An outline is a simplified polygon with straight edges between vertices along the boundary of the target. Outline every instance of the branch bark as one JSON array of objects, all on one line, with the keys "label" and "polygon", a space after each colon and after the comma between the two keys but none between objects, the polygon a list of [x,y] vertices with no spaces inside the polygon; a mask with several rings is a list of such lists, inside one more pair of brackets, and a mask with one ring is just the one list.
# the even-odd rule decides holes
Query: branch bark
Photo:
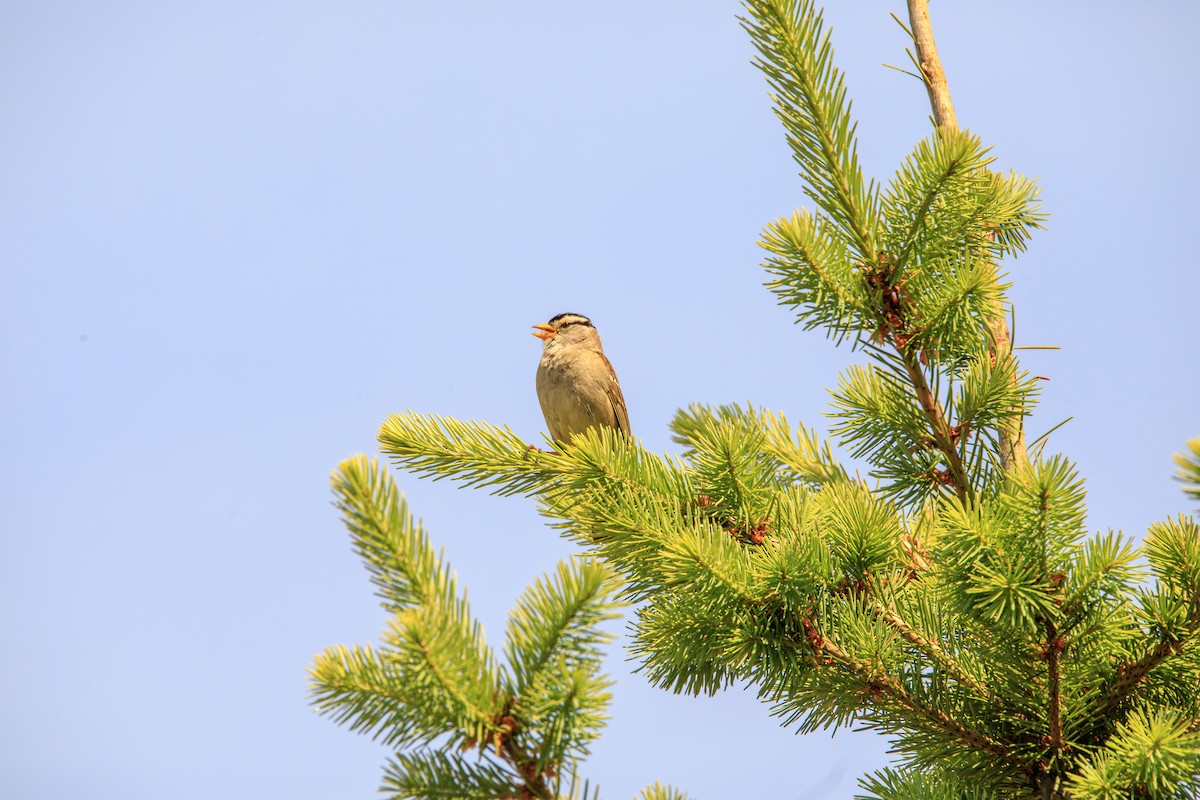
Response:
[{"label": "branch bark", "polygon": [[1046,653],[1048,676],[1048,729],[1049,745],[1056,754],[1060,753],[1064,746],[1061,704],[1062,700],[1061,685],[1060,660],[1062,646],[1056,626],[1051,622],[1046,622]]},{"label": "branch bark", "polygon": [[951,99],[947,80],[935,45],[928,8],[928,0],[907,0],[907,4],[911,28],[917,52],[917,56],[929,97],[936,126],[940,128],[958,129],[956,114]]},{"label": "branch bark", "polygon": [[[936,48],[928,8],[928,0],[907,0],[908,13],[918,61],[929,98],[935,124],[940,129],[958,130],[957,117],[951,98],[946,75]],[[1003,468],[1007,471],[1028,462],[1022,414],[1017,415],[1001,429],[1000,454]],[[985,322],[988,330],[990,352],[993,359],[1011,357],[1011,337],[1006,315],[1002,306],[998,303],[988,310]],[[992,281],[999,281],[993,270]]]}]

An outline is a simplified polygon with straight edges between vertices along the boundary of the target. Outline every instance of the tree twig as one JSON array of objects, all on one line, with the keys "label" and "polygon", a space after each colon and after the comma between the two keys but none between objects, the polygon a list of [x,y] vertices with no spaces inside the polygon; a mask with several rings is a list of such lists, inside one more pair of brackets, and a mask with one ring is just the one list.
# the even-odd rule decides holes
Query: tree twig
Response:
[{"label": "tree twig", "polygon": [[1060,657],[1063,646],[1056,626],[1052,622],[1046,621],[1046,655],[1048,674],[1048,730],[1049,746],[1057,753],[1063,749],[1064,743],[1062,726]]},{"label": "tree twig", "polygon": [[936,127],[954,130],[958,128],[957,119],[950,95],[946,76],[936,49],[928,9],[928,0],[907,0],[911,31],[917,51],[917,57],[930,100]]},{"label": "tree twig", "polygon": [[1135,662],[1118,665],[1117,678],[1107,692],[1103,695],[1095,713],[1100,719],[1106,719],[1140,684],[1143,679],[1163,660],[1176,652],[1180,646],[1179,642],[1165,639]]},{"label": "tree twig", "polygon": [[[916,58],[929,96],[935,124],[939,129],[957,130],[959,125],[951,98],[946,75],[936,48],[928,8],[928,0],[907,0],[911,34],[917,51]],[[1001,426],[1000,456],[1003,468],[1007,471],[1028,461],[1022,415],[1018,415]],[[1003,306],[997,301],[985,311],[985,321],[989,337],[989,350],[994,360],[1011,355],[1012,344],[1008,322]],[[992,282],[999,281],[993,269]]]},{"label": "tree twig", "polygon": [[903,711],[922,719],[974,749],[993,755],[1015,765],[1023,766],[1003,743],[968,727],[937,708],[913,696],[898,679],[889,675],[880,675],[822,635],[810,619],[801,620],[814,662],[818,667],[824,662],[837,664],[851,672],[866,692],[874,693],[891,698]]},{"label": "tree twig", "polygon": [[951,657],[935,642],[917,632],[891,607],[884,604],[881,600],[875,599],[871,608],[875,614],[898,632],[902,638],[932,660],[959,683],[982,699],[995,703],[1000,699],[973,678],[967,675]]},{"label": "tree twig", "polygon": [[971,504],[974,500],[974,493],[957,449],[954,445],[941,404],[932,391],[921,367],[914,356],[906,351],[899,351],[902,361],[911,382],[916,392],[919,403],[931,427],[936,445],[945,458],[956,494],[962,500]]}]

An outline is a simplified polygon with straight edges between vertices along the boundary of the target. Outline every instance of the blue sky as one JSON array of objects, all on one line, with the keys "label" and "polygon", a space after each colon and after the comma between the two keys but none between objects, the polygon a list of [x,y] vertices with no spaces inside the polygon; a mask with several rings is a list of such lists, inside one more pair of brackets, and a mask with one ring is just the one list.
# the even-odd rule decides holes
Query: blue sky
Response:
[{"label": "blue sky", "polygon": [[[327,644],[374,641],[385,620],[329,502],[328,473],[343,456],[374,449],[374,432],[387,413],[411,409],[507,424],[534,443],[543,427],[532,384],[540,347],[528,327],[564,310],[591,315],[621,377],[634,430],[652,450],[671,450],[666,424],[680,405],[750,400],[824,428],[829,386],[856,355],[796,326],[764,288],[756,235],[767,222],[806,202],[732,2],[486,3],[343,2],[43,2],[0,2],[0,367],[0,532],[1,536],[0,793],[13,798],[373,797],[385,750],[315,715],[306,704],[305,666]],[[934,23],[961,123],[994,145],[1000,165],[1040,178],[1050,223],[1011,269],[1017,344],[1061,345],[1062,351],[1027,353],[1024,364],[1050,381],[1030,427],[1035,435],[1073,415],[1049,445],[1073,458],[1090,486],[1090,527],[1140,534],[1151,521],[1190,508],[1171,479],[1171,455],[1200,432],[1196,329],[1196,202],[1200,6],[1180,1],[1129,7],[1113,2],[934,3]],[[616,649],[614,719],[585,771],[613,799],[660,779],[707,798],[851,796],[857,775],[886,762],[885,743],[868,734],[794,736],[741,690],[698,701],[649,689]],[[522,499],[503,499],[398,475],[401,486],[469,590],[474,609],[498,645],[507,608],[527,583],[571,551]],[[859,126],[864,168],[885,180],[929,126],[923,87],[880,63],[904,64],[904,37],[887,15],[903,3],[836,2],[827,12]]]}]

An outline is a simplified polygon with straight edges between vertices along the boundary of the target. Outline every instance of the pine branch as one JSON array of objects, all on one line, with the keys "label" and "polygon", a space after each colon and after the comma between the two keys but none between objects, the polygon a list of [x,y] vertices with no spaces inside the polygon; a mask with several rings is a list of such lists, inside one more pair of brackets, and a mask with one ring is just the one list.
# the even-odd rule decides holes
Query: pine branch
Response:
[{"label": "pine branch", "polygon": [[940,128],[957,129],[958,125],[954,107],[951,99],[946,76],[936,49],[928,8],[928,0],[907,0],[910,24],[910,30],[917,52],[917,57],[930,100],[936,126]]},{"label": "pine branch", "polygon": [[567,454],[540,450],[524,442],[508,428],[477,421],[465,422],[437,415],[422,415],[411,411],[403,414],[391,414],[384,421],[377,435],[381,451],[390,456],[394,463],[420,476],[437,478],[450,477],[472,487],[495,487],[494,492],[501,495],[532,494],[551,488],[562,473],[571,469],[573,461]]},{"label": "pine branch", "polygon": [[517,796],[531,800],[556,800],[555,793],[547,781],[544,766],[539,764],[539,760],[525,751],[519,743],[517,736],[507,736],[502,738],[500,747],[505,757],[525,780]]},{"label": "pine branch", "polygon": [[755,63],[768,79],[773,91],[777,114],[788,133],[788,141],[809,187],[808,194],[837,224],[851,247],[864,262],[876,263],[878,250],[874,225],[876,200],[874,186],[865,187],[856,151],[855,130],[841,74],[832,62],[832,47],[821,15],[810,0],[746,0],[744,4],[753,19],[740,19],[760,54]]},{"label": "pine branch", "polygon": [[846,470],[835,460],[828,441],[821,441],[815,432],[802,425],[793,428],[782,414],[749,406],[743,408],[735,404],[712,407],[701,404],[692,404],[678,411],[670,424],[674,441],[694,450],[701,433],[722,422],[736,424],[741,435],[758,439],[761,455],[775,462],[781,478],[781,485],[785,487],[800,483],[816,487],[850,480]]},{"label": "pine branch", "polygon": [[354,549],[364,561],[386,609],[395,611],[443,600],[451,606],[456,595],[453,576],[430,545],[427,532],[413,518],[390,476],[379,468],[378,460],[359,455],[341,462],[331,477],[336,506],[342,514],[343,522],[351,532]]},{"label": "pine branch", "polygon": [[1048,711],[1048,746],[1055,755],[1061,752],[1064,746],[1062,722],[1062,696],[1060,668],[1060,659],[1064,646],[1063,642],[1053,621],[1047,620],[1045,624],[1045,646],[1047,667]]},{"label": "pine branch", "polygon": [[726,531],[708,525],[704,528],[690,530],[674,537],[663,548],[659,570],[664,576],[662,588],[676,590],[685,587],[696,594],[705,593],[721,597],[723,602],[750,606],[761,600],[754,584],[754,571],[743,545]]},{"label": "pine branch", "polygon": [[505,651],[515,677],[514,701],[506,713],[521,734],[533,763],[521,774],[543,773],[553,766],[584,755],[606,719],[603,712],[609,702],[611,680],[599,673],[601,666],[600,648],[613,638],[597,628],[604,621],[615,617],[616,604],[609,599],[615,585],[611,570],[594,560],[569,563],[561,562],[553,579],[541,578],[523,594],[510,616]]},{"label": "pine branch", "polygon": [[[829,414],[839,421],[830,430],[855,457],[868,456],[874,468],[870,474],[882,480],[881,493],[903,504],[914,505],[931,496],[942,494],[945,487],[954,483],[949,470],[939,468],[946,460],[931,433],[928,417],[920,406],[899,353],[885,368],[852,366],[843,373],[833,394],[834,411]],[[940,410],[940,405],[934,400],[934,406]]]},{"label": "pine branch", "polygon": [[1126,597],[1132,593],[1133,583],[1143,572],[1133,564],[1139,555],[1119,533],[1110,532],[1090,538],[1084,543],[1083,551],[1063,586],[1062,605],[1066,618],[1060,628],[1060,635],[1071,633],[1076,626],[1089,619],[1091,610],[1102,607],[1124,609]]},{"label": "pine branch", "polygon": [[[1113,683],[1098,697],[1093,706],[1093,718],[1103,722],[1129,699],[1153,671],[1174,657],[1179,657],[1187,647],[1195,648],[1200,630],[1200,582],[1196,579],[1200,568],[1200,531],[1194,521],[1180,517],[1176,523],[1159,523],[1152,527],[1146,544],[1152,567],[1156,568],[1160,584],[1156,594],[1147,595],[1145,602],[1154,618],[1153,623],[1160,640],[1135,660],[1117,664]],[[1168,562],[1176,558],[1189,568],[1181,574],[1174,569],[1177,565]],[[1163,624],[1167,618],[1174,620],[1174,624]]]},{"label": "pine branch", "polygon": [[1200,436],[1187,442],[1188,452],[1175,455],[1173,460],[1177,466],[1176,477],[1184,486],[1183,491],[1193,499],[1200,500]]},{"label": "pine branch", "polygon": [[980,786],[978,779],[964,779],[950,770],[897,768],[888,767],[860,780],[860,784],[870,795],[857,795],[858,800],[1002,800],[1012,800],[1006,795],[1002,795],[990,787]]},{"label": "pine branch", "polygon": [[395,664],[413,690],[410,695],[411,710],[424,718],[432,729],[439,728],[457,741],[480,741],[498,733],[500,726],[497,721],[505,701],[497,670],[478,624],[466,616],[449,620],[441,611],[426,607],[402,612],[389,621],[384,640],[390,646]]},{"label": "pine branch", "polygon": [[613,587],[611,570],[599,562],[589,560],[573,565],[561,561],[552,579],[540,578],[523,593],[510,613],[504,651],[514,676],[516,694],[521,695],[544,670],[556,671],[554,665],[561,657],[571,669],[593,663],[601,647],[614,637],[597,629],[602,622],[618,617],[617,604],[608,599]]},{"label": "pine branch", "polygon": [[949,735],[968,747],[1010,761],[1013,757],[1004,744],[972,729],[952,718],[943,711],[916,698],[894,677],[877,673],[868,665],[854,658],[821,633],[810,618],[802,618],[801,624],[817,665],[837,663],[848,669],[866,693],[890,697],[905,714],[933,725],[935,729]]},{"label": "pine branch", "polygon": [[1165,640],[1152,648],[1137,660],[1116,665],[1116,678],[1108,690],[1101,695],[1094,707],[1093,718],[1105,720],[1135,691],[1146,677],[1164,660],[1170,656],[1179,652],[1180,642]]},{"label": "pine branch", "polygon": [[[957,131],[958,124],[945,73],[936,48],[928,8],[928,0],[907,0],[912,37],[917,51],[917,57],[928,93],[936,127]],[[1024,428],[1019,418],[1005,426],[1001,443],[1001,460],[1005,471],[1027,462]],[[1011,353],[1012,345],[1007,318],[1002,305],[997,301],[992,303],[985,317],[990,343],[990,349],[994,356]]]},{"label": "pine branch", "polygon": [[[539,579],[522,597],[511,616],[506,650],[515,682],[508,670],[498,670],[451,572],[430,545],[426,532],[415,524],[389,473],[362,456],[343,461],[333,476],[333,489],[352,539],[393,615],[383,636],[384,648],[329,648],[312,664],[313,701],[319,712],[395,746],[435,747],[436,751],[401,754],[389,766],[384,789],[408,798],[476,798],[519,797],[549,800],[560,797],[549,779],[565,768],[572,770],[604,723],[611,681],[601,673],[601,646],[612,638],[597,627],[615,614],[613,571],[598,562],[561,563],[554,578]],[[496,443],[506,439],[493,428],[412,417],[400,419],[395,438],[411,436],[473,449],[479,461],[496,459]],[[451,750],[479,746],[481,763],[469,763]]]},{"label": "pine branch", "polygon": [[898,349],[902,358],[905,371],[914,388],[918,401],[930,427],[934,442],[944,458],[948,467],[947,483],[950,483],[959,499],[965,502],[973,503],[975,494],[950,430],[945,413],[940,402],[931,390],[923,370],[912,352]]},{"label": "pine branch", "polygon": [[398,753],[387,766],[381,791],[387,792],[398,798],[411,798],[415,800],[494,800],[499,797],[517,796],[521,788],[506,771],[490,763],[470,762],[456,754],[437,752],[419,752],[410,754]]},{"label": "pine branch", "polygon": [[929,219],[936,203],[956,188],[978,183],[981,169],[985,164],[986,151],[978,137],[948,128],[919,143],[915,151],[906,161],[885,199],[885,207],[898,206],[887,209],[905,229],[893,258],[892,273],[888,277],[889,284],[894,285],[908,266],[909,259],[923,231],[927,228],[938,228]]},{"label": "pine branch", "polygon": [[999,703],[1000,699],[972,677],[966,674],[958,663],[945,652],[936,642],[920,633],[902,618],[893,607],[885,604],[878,598],[872,598],[869,606],[874,613],[905,640],[936,664],[950,676],[981,699],[991,703]]},{"label": "pine branch", "polygon": [[406,686],[394,666],[369,646],[348,648],[341,646],[328,648],[315,658],[309,672],[311,680],[311,701],[318,713],[331,718],[338,724],[347,724],[351,731],[368,734],[390,747],[432,740],[443,732],[440,728],[430,729],[412,715],[409,708],[413,700],[410,687]]},{"label": "pine branch", "polygon": [[686,793],[673,787],[656,782],[656,783],[642,790],[639,794],[636,800],[688,800]]},{"label": "pine branch", "polygon": [[744,660],[732,654],[742,653],[748,638],[753,643],[762,641],[754,638],[755,629],[746,637],[746,606],[731,608],[729,603],[702,599],[691,593],[662,591],[651,596],[648,602],[638,608],[629,656],[642,662],[638,669],[651,685],[677,693],[710,696],[731,685],[741,673],[736,665],[744,665]]},{"label": "pine branch", "polygon": [[600,800],[600,792],[599,787],[592,787],[589,781],[582,779],[576,770],[572,769],[567,773],[559,772],[555,782],[555,789],[558,800]]},{"label": "pine branch", "polygon": [[765,285],[779,298],[779,303],[795,309],[806,330],[824,327],[827,336],[839,343],[848,336],[873,330],[879,323],[861,288],[853,259],[843,239],[834,233],[834,224],[826,217],[801,209],[768,225],[759,240],[759,245],[771,254],[763,266],[776,278]]},{"label": "pine branch", "polygon": [[1078,770],[1068,777],[1063,796],[1085,800],[1102,800],[1119,797],[1148,798],[1194,798],[1200,790],[1200,721],[1174,709],[1135,709],[1126,720],[1117,725],[1113,735],[1103,746],[1091,752]]},{"label": "pine branch", "polygon": [[983,311],[1003,297],[1003,287],[996,283],[994,266],[988,259],[971,256],[954,255],[952,263],[943,262],[933,270],[921,269],[919,273],[905,275],[904,291],[909,297],[911,315],[907,320],[908,348],[922,352],[927,360],[943,363],[951,363],[978,351],[980,323]]},{"label": "pine branch", "polygon": [[517,721],[519,731],[527,731],[521,738],[522,743],[528,742],[527,750],[533,759],[532,766],[537,772],[547,774],[562,763],[574,762],[587,755],[590,743],[597,739],[608,718],[604,712],[613,698],[610,689],[614,682],[607,676],[599,673],[600,662],[574,668],[566,658],[559,657],[536,677],[534,681],[512,707],[512,715]]}]

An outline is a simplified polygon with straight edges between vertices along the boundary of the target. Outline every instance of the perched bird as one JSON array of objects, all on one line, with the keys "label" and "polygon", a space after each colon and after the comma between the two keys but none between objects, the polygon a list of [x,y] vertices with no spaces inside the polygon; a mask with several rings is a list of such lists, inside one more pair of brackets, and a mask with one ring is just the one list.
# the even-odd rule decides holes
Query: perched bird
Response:
[{"label": "perched bird", "polygon": [[532,334],[543,340],[543,353],[536,373],[536,386],[539,402],[552,439],[568,444],[573,437],[592,427],[609,427],[629,437],[630,427],[625,401],[614,369],[604,354],[598,333],[590,320],[581,314],[563,313],[552,318],[546,323],[532,326],[538,331]]}]

